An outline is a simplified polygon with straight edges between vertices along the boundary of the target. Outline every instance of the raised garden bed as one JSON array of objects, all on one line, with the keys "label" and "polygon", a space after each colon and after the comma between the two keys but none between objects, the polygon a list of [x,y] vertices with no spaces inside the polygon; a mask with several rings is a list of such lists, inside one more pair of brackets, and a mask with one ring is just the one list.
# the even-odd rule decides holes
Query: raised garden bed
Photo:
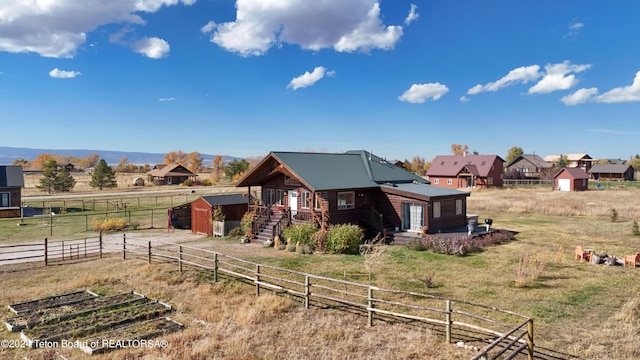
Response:
[{"label": "raised garden bed", "polygon": [[112,308],[129,304],[133,302],[141,301],[145,299],[143,295],[132,292],[129,292],[107,297],[94,297],[86,298],[80,301],[65,305],[51,307],[35,311],[22,312],[15,316],[6,320],[5,324],[8,330],[14,332],[19,331],[28,327],[32,328],[37,325],[55,321],[60,321],[80,316],[88,312]]},{"label": "raised garden bed", "polygon": [[169,305],[134,292],[128,292],[106,297],[102,297],[88,290],[83,290],[10,305],[9,309],[18,315],[9,318],[4,322],[10,331],[21,331],[20,337],[31,348],[72,346],[91,354],[126,347],[168,347],[166,340],[153,339],[161,335],[182,329],[183,325],[165,316],[174,309]]},{"label": "raised garden bed", "polygon": [[72,304],[83,301],[87,299],[99,297],[99,295],[88,290],[82,290],[69,293],[42,298],[20,303],[8,305],[8,308],[16,314],[49,308],[62,306]]}]

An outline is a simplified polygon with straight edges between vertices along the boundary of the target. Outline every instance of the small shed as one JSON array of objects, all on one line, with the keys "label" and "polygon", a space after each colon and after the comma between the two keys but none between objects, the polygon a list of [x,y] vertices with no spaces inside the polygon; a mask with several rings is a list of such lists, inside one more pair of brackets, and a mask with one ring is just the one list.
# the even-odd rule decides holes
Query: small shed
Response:
[{"label": "small shed", "polygon": [[608,181],[633,181],[635,172],[633,168],[630,164],[595,164],[589,171],[591,178],[595,180]]},{"label": "small shed", "polygon": [[584,191],[588,189],[588,185],[589,175],[585,171],[580,168],[568,168],[564,167],[554,177],[554,189],[561,191]]},{"label": "small shed", "polygon": [[225,217],[223,228],[216,232],[215,235],[220,236],[226,236],[231,229],[240,226],[240,221],[248,209],[248,197],[243,194],[226,194],[222,195],[218,195],[202,196],[191,203],[191,226],[192,232],[204,234],[210,236],[214,235],[212,216],[214,207],[220,206]]}]

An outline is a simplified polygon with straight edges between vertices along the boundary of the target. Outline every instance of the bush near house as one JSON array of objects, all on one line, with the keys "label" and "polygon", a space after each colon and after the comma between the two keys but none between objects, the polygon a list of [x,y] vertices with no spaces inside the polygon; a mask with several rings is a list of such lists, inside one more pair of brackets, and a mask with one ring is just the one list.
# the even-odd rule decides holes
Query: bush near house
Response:
[{"label": "bush near house", "polygon": [[351,254],[355,254],[359,253],[359,247],[364,237],[364,232],[359,226],[350,224],[342,224],[338,225],[334,225],[330,226],[327,236],[327,252],[332,253]]},{"label": "bush near house", "polygon": [[314,245],[313,234],[317,231],[317,227],[315,224],[307,223],[298,223],[287,227],[283,230],[281,238],[286,240],[288,244],[295,244],[299,243],[309,245]]},{"label": "bush near house", "polygon": [[416,238],[407,244],[408,248],[415,251],[430,251],[436,253],[460,256],[464,256],[471,252],[480,251],[482,248],[502,243],[514,239],[513,233],[503,230],[500,230],[478,236],[458,235],[460,236],[448,236],[441,234],[429,235],[424,238]]}]

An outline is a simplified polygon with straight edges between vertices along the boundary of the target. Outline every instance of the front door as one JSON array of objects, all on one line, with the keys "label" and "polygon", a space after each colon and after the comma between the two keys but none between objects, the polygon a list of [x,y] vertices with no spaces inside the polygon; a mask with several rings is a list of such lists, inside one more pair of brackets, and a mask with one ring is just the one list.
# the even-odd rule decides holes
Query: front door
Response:
[{"label": "front door", "polygon": [[296,215],[298,206],[298,196],[297,191],[288,191],[288,203],[291,214],[292,217]]},{"label": "front door", "polygon": [[403,210],[403,229],[413,231],[419,231],[424,224],[424,209],[422,204],[405,203],[404,202],[402,206]]}]

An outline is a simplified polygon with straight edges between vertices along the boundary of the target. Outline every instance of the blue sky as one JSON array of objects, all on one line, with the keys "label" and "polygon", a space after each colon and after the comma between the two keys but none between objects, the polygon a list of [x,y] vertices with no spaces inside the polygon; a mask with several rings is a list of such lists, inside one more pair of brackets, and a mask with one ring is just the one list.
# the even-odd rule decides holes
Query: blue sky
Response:
[{"label": "blue sky", "polygon": [[0,145],[14,147],[132,151],[162,153],[176,150],[247,157],[265,155],[270,151],[343,151],[363,148],[388,159],[410,159],[418,154],[428,160],[439,154],[450,154],[450,144],[468,144],[470,151],[504,156],[511,146],[520,146],[527,153],[544,155],[585,152],[595,158],[627,158],[640,152],[640,27],[637,22],[640,1],[551,0],[437,1],[415,0],[100,0],[4,0],[0,2],[0,118],[4,129]]}]

